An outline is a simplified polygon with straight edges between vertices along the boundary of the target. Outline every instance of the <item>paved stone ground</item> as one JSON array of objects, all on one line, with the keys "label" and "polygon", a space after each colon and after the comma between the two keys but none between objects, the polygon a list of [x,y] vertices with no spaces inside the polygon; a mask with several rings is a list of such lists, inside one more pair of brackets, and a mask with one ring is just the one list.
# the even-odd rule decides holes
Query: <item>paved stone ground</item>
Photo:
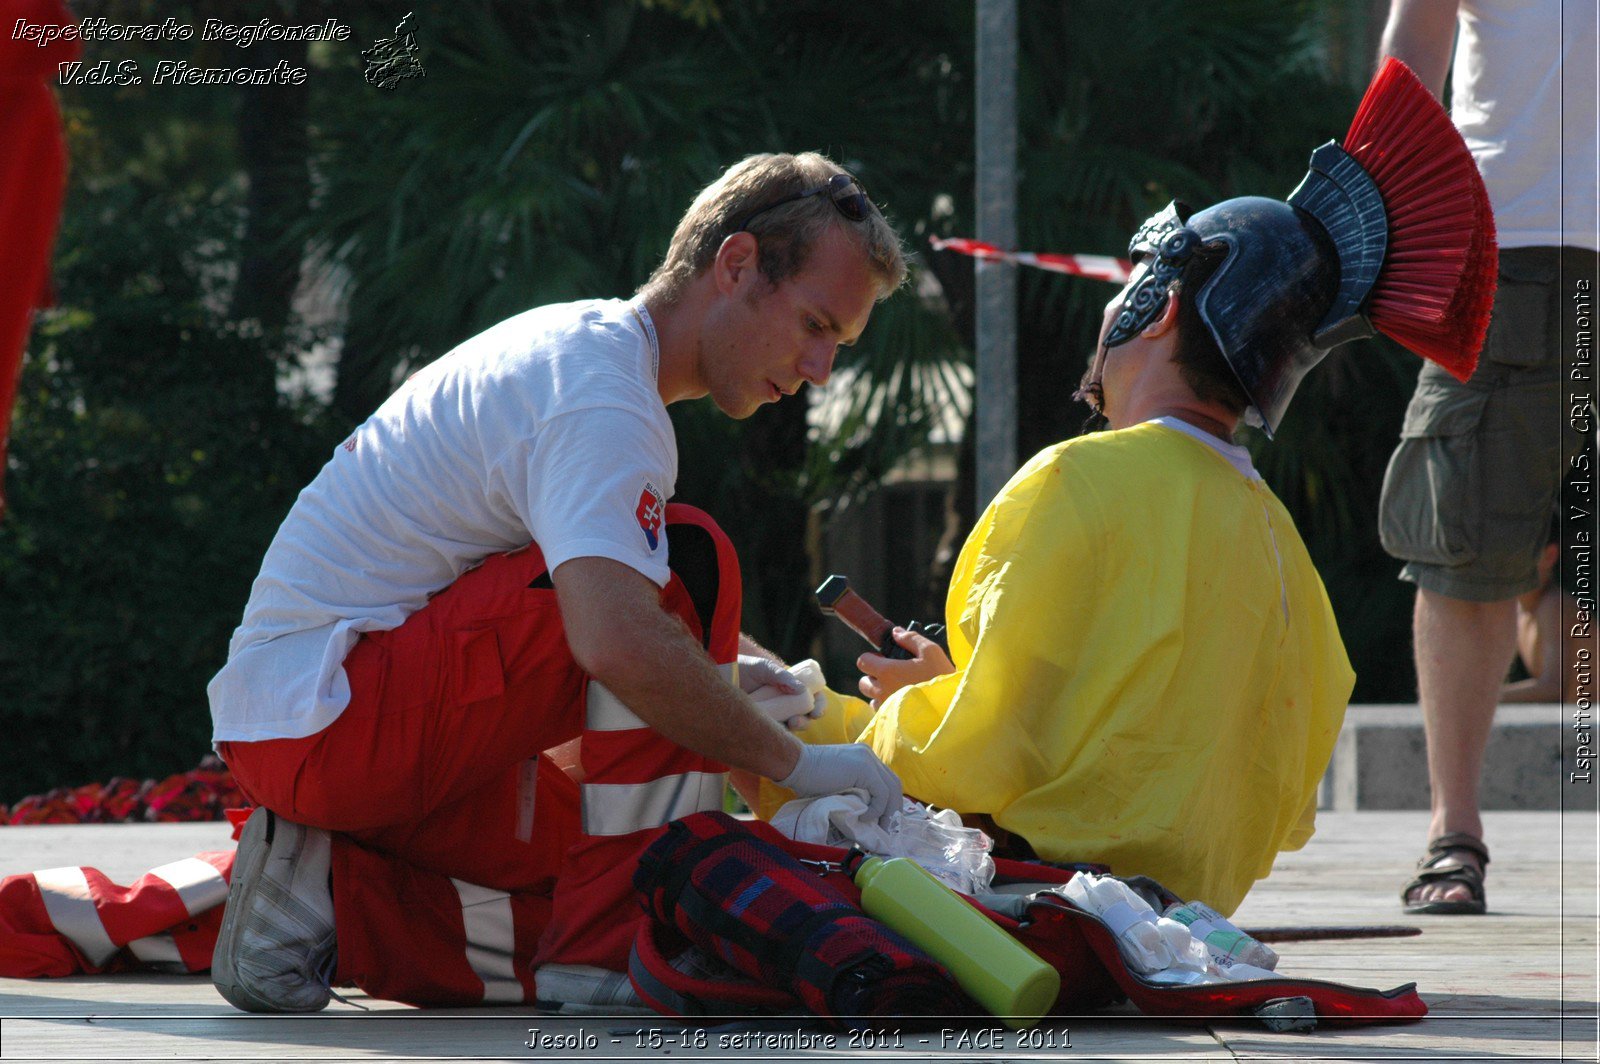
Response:
[{"label": "paved stone ground", "polygon": [[[859,1047],[837,1034],[832,1049],[816,1045],[825,1032],[781,1020],[759,1033],[783,1045],[761,1050],[748,1028],[702,1032],[641,1017],[552,1017],[521,1009],[418,1011],[358,997],[370,1012],[339,1005],[311,1017],[253,1017],[233,1012],[202,977],[128,976],[31,981],[0,980],[0,1060],[495,1060],[592,1061],[642,1058],[660,1060],[1220,1060],[1597,1060],[1597,817],[1590,813],[1505,812],[1488,814],[1490,916],[1478,918],[1402,917],[1396,894],[1422,844],[1426,814],[1407,812],[1323,813],[1317,838],[1300,853],[1285,855],[1235,918],[1242,925],[1411,923],[1424,929],[1421,937],[1283,944],[1281,972],[1381,988],[1416,980],[1432,1012],[1426,1020],[1401,1026],[1323,1029],[1308,1035],[1273,1035],[1251,1020],[1188,1026],[1142,1017],[1126,1009],[1059,1022],[1024,1036],[966,1029]],[[92,864],[122,883],[161,863],[228,845],[222,825],[0,828],[0,875],[64,864]],[[541,1048],[528,1048],[532,1028],[547,1040]]]}]

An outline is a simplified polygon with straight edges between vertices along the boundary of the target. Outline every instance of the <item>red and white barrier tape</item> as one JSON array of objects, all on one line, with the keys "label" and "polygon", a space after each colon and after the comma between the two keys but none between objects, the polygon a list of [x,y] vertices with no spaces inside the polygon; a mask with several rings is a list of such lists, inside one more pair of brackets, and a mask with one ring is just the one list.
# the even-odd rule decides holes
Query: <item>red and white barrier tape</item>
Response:
[{"label": "red and white barrier tape", "polygon": [[949,238],[929,237],[930,244],[936,250],[948,250],[986,260],[1011,262],[1074,276],[1082,276],[1117,283],[1125,283],[1131,274],[1132,263],[1109,256],[1022,252],[1006,252],[991,244],[967,238]]}]

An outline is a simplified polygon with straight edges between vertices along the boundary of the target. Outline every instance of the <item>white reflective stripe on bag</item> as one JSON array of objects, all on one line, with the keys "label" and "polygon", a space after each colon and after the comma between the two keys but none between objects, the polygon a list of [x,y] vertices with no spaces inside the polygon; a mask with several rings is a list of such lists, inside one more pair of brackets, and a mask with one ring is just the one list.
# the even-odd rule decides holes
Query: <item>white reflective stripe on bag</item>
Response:
[{"label": "white reflective stripe on bag", "polygon": [[582,787],[582,826],[585,834],[595,836],[616,836],[659,827],[696,812],[721,809],[725,787],[725,773],[691,772],[663,777],[649,782],[632,784],[605,784],[585,783]]},{"label": "white reflective stripe on bag", "polygon": [[173,936],[168,933],[161,933],[134,940],[128,944],[128,948],[136,959],[146,964],[162,967],[169,970],[187,973],[189,970],[182,957]]},{"label": "white reflective stripe on bag", "polygon": [[189,858],[152,869],[149,874],[164,881],[174,889],[183,903],[187,912],[192,916],[225,903],[228,895],[228,883],[214,866],[198,858]]},{"label": "white reflective stripe on bag", "polygon": [[89,963],[97,967],[106,963],[117,951],[97,911],[88,881],[81,867],[67,866],[37,871],[33,874],[49,919],[56,930],[69,939],[84,953]]},{"label": "white reflective stripe on bag", "polygon": [[487,1004],[521,1003],[524,999],[524,991],[516,975],[514,961],[515,933],[510,894],[465,882],[451,878],[460,899],[466,940],[465,958],[484,986],[483,1001]]}]

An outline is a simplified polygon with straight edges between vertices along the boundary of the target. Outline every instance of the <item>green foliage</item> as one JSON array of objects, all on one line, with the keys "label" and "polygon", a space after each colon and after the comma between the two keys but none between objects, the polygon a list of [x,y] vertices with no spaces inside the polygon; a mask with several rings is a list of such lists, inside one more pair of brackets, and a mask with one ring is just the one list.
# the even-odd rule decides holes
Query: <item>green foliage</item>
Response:
[{"label": "green foliage", "polygon": [[[1323,70],[1316,18],[1321,6],[1306,0],[1237,0],[1206,4],[1165,1],[1125,6],[1101,0],[1072,0],[1060,4],[1023,6],[1023,75],[1018,107],[1021,140],[1020,237],[1023,247],[1122,255],[1137,224],[1174,198],[1200,207],[1235,194],[1286,196],[1303,174],[1313,146],[1343,132],[1359,93]],[[1091,355],[1105,302],[1114,292],[1101,282],[1036,275],[1024,278],[1020,311],[1022,436],[1027,454],[1066,435],[1062,410]],[[1073,407],[1071,420],[1082,419],[1082,407]]]},{"label": "green foliage", "polygon": [[719,4],[714,0],[638,0],[639,5],[646,9],[657,8],[677,14],[703,28],[713,21],[720,20],[722,16]]},{"label": "green foliage", "polygon": [[125,172],[117,184],[75,186],[62,230],[54,278],[61,305],[39,316],[26,359],[12,437],[7,519],[0,526],[0,670],[6,680],[0,718],[7,756],[0,763],[0,801],[62,784],[123,775],[160,775],[191,767],[207,752],[210,734],[204,686],[225,658],[228,638],[276,523],[332,445],[318,418],[291,409],[275,389],[279,350],[248,323],[227,320],[217,311],[234,256],[238,209],[227,189],[189,196],[159,178]]}]

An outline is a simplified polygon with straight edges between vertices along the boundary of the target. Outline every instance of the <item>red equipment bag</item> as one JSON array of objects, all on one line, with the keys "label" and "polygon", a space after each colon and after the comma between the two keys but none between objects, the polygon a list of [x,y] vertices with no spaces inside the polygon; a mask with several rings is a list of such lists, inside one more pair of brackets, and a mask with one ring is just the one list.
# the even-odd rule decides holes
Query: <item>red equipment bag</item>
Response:
[{"label": "red equipment bag", "polygon": [[[707,966],[714,961],[756,986],[785,987],[802,1010],[851,1028],[869,1026],[873,1016],[946,1016],[971,1012],[977,1006],[963,994],[942,966],[895,931],[863,913],[855,897],[722,812],[704,812],[672,822],[638,859],[634,882],[650,920],[643,925],[653,931],[671,929],[702,952]],[[670,994],[670,987],[658,990],[645,973],[643,994]]]},{"label": "red equipment bag", "polygon": [[[641,860],[634,884],[651,919],[642,924],[630,956],[630,979],[643,1000],[662,1014],[683,1018],[812,1013],[810,995],[796,992],[795,978],[761,961],[799,948],[779,941],[756,921],[732,930],[725,920],[740,913],[736,898],[718,908],[719,926],[704,926],[681,907],[663,919],[662,897],[698,877],[703,887],[718,881],[712,866],[726,850],[715,845],[718,835],[742,835],[741,852],[765,854],[774,867],[801,867],[812,882],[859,908],[859,892],[840,866],[849,851],[788,840],[767,823],[738,821],[719,813],[701,813],[673,823],[680,837],[698,840],[698,847],[678,849],[682,863]],[[1110,930],[1098,919],[1057,894],[1042,894],[1031,900],[1023,922],[975,905],[1059,971],[1063,982],[1052,1015],[1081,1015],[1127,998],[1145,1014],[1189,1019],[1249,1018],[1264,1005],[1285,998],[1309,998],[1318,1022],[1345,1025],[1416,1020],[1428,1013],[1412,982],[1384,992],[1318,980],[1283,978],[1231,983],[1176,986],[1149,982],[1126,967]],[[1014,883],[1063,884],[1078,872],[1038,863],[996,859],[996,886]],[[944,1013],[944,1020],[980,1011],[971,1005]]]}]

